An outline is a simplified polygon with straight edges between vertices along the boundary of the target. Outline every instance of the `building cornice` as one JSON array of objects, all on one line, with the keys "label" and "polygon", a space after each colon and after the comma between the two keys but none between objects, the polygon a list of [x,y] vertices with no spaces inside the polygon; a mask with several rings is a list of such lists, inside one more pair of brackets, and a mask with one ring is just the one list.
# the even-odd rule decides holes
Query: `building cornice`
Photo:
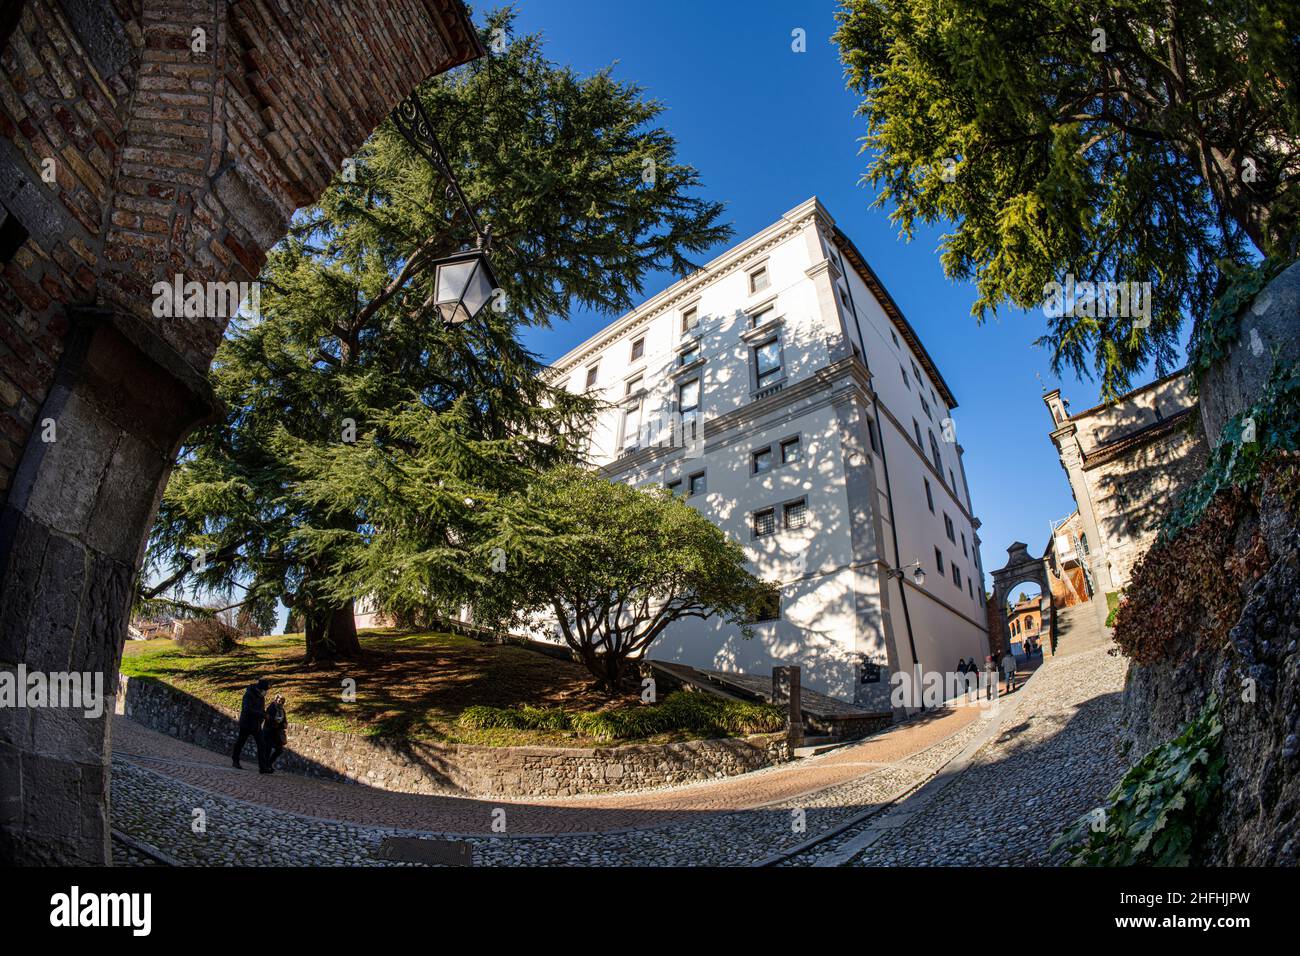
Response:
[{"label": "building cornice", "polygon": [[814,219],[833,224],[829,214],[815,196],[785,214],[781,219],[723,253],[693,273],[652,297],[558,359],[544,374],[552,380],[562,377],[633,330],[698,296],[707,287],[766,256],[772,248],[796,236]]},{"label": "building cornice", "polygon": [[1088,470],[1113,459],[1133,449],[1157,440],[1179,427],[1196,411],[1196,406],[1192,406],[1163,419],[1088,452],[1082,454],[1083,469]]},{"label": "building cornice", "polygon": [[831,236],[836,246],[853,267],[869,290],[875,297],[914,353],[950,409],[958,407],[957,401],[919,337],[877,275],[860,252],[844,232],[837,227],[831,226]]}]

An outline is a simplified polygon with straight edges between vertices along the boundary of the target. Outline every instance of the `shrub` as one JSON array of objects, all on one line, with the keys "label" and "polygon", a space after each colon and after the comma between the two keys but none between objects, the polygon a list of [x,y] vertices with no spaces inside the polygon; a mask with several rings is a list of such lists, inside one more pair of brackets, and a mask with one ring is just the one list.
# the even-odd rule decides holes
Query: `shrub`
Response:
[{"label": "shrub", "polygon": [[217,655],[228,654],[237,647],[236,632],[232,627],[215,618],[196,618],[181,622],[175,641],[178,648],[184,653],[194,655]]},{"label": "shrub", "polygon": [[499,708],[482,705],[473,705],[462,711],[457,720],[459,726],[469,729],[563,730],[571,729],[570,714],[558,708],[540,708],[526,705],[521,708]]},{"label": "shrub", "polygon": [[710,736],[728,736],[780,731],[785,725],[785,711],[772,705],[729,700],[699,693],[676,691],[654,706],[635,705],[606,710],[569,713],[557,708],[522,707],[515,710],[476,705],[465,709],[458,718],[458,725],[470,729],[494,729],[573,730],[593,740],[617,740],[646,738],[665,733],[687,732]]},{"label": "shrub", "polygon": [[1223,761],[1221,746],[1222,727],[1217,699],[1212,697],[1176,739],[1151,751],[1129,770],[1108,797],[1108,807],[1084,815],[1052,843],[1052,851],[1065,848],[1074,866],[1186,866],[1197,861],[1206,834],[1212,830],[1220,795]]}]

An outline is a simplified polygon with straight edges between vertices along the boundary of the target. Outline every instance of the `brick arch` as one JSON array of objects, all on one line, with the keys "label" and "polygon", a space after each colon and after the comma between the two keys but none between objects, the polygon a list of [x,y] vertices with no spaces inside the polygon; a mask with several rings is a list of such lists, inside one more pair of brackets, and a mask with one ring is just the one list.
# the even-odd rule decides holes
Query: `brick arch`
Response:
[{"label": "brick arch", "polygon": [[[114,691],[134,577],[175,451],[191,429],[218,411],[205,374],[230,316],[155,318],[153,286],[160,281],[236,282],[253,280],[296,209],[318,198],[342,164],[399,101],[424,79],[483,54],[477,36],[459,0],[356,0],[345,8],[306,0],[13,0],[0,22],[0,313],[0,649],[0,670],[97,672]],[[108,857],[108,718],[86,719],[78,711],[2,708],[0,723],[0,858],[21,862],[105,862]]]}]

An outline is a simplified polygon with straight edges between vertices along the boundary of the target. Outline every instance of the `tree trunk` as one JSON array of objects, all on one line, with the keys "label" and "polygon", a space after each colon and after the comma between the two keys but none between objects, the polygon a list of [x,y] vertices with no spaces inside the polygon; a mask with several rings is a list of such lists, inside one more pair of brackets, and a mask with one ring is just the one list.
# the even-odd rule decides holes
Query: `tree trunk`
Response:
[{"label": "tree trunk", "polygon": [[317,607],[305,612],[306,644],[306,656],[309,663],[330,663],[338,660],[359,658],[362,653],[355,626],[353,601],[349,600],[343,607]]}]

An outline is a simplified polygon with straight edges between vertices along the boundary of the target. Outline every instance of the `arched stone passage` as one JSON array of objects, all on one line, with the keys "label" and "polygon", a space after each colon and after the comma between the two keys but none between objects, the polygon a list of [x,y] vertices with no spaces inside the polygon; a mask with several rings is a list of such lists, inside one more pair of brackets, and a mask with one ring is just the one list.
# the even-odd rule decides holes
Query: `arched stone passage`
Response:
[{"label": "arched stone passage", "polygon": [[[0,311],[0,495],[0,669],[101,674],[106,695],[114,690],[134,577],[169,467],[185,434],[217,410],[205,374],[233,308],[174,318],[154,316],[155,282],[245,283],[256,278],[269,248],[283,236],[293,210],[317,198],[350,155],[398,102],[424,79],[483,54],[479,40],[459,0],[357,0],[345,6],[296,0],[268,4],[242,0],[12,0],[0,22]],[[108,861],[108,714],[88,720],[79,709],[0,707],[0,858],[10,863]]]},{"label": "arched stone passage", "polygon": [[[996,617],[996,634],[991,634],[991,648],[995,656],[1004,653],[1010,646],[1010,637],[1007,625],[1006,602],[1015,587],[1025,583],[1035,583],[1040,589],[1040,608],[1043,621],[1051,621],[1051,591],[1046,567],[1043,557],[1034,558],[1029,555],[1027,545],[1021,542],[1014,542],[1008,549],[1008,562],[1003,568],[991,572],[994,585],[992,604],[997,613],[989,617]],[[1049,628],[1044,624],[1043,632]],[[996,638],[996,646],[992,638]]]}]

